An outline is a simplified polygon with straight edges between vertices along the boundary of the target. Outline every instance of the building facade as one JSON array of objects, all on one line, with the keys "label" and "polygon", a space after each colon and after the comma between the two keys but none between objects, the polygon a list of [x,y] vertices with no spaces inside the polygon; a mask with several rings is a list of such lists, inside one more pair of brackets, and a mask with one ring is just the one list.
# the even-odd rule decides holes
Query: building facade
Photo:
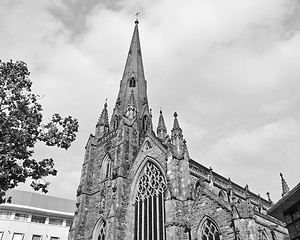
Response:
[{"label": "building facade", "polygon": [[12,202],[10,203],[0,204],[0,240],[66,240],[68,237],[69,229],[73,219],[73,214],[75,210],[75,201],[30,192],[15,190],[10,190],[5,194],[12,197]]},{"label": "building facade", "polygon": [[242,187],[190,158],[186,142],[183,136],[183,132],[179,124],[178,116],[175,112],[173,126],[169,135],[164,120],[162,111],[160,110],[158,124],[155,133],[147,95],[147,84],[144,73],[138,26],[138,21],[136,21],[132,38],[118,95],[112,115],[109,122],[106,102],[96,126],[94,135],[90,135],[86,147],[80,182],[77,192],[77,206],[72,226],[70,230],[69,239],[84,240],[163,240],[178,239],[219,240],[240,239],[247,240],[288,239],[287,231],[283,223],[266,214],[267,210],[272,204],[270,199],[266,200],[248,190],[248,186]]}]

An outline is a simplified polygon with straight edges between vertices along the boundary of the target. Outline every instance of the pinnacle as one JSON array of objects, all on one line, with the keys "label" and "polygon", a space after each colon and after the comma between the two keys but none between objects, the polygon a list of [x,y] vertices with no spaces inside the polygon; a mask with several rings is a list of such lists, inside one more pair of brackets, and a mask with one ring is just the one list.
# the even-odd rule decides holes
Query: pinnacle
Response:
[{"label": "pinnacle", "polygon": [[171,130],[177,130],[182,131],[179,125],[179,123],[177,117],[178,115],[175,111],[174,114],[174,118],[173,129]]},{"label": "pinnacle", "polygon": [[289,188],[284,178],[282,173],[280,173],[282,188],[282,197],[289,192]]},{"label": "pinnacle", "polygon": [[106,101],[104,105],[104,109],[103,109],[100,117],[99,118],[98,123],[97,121],[97,126],[101,125],[104,126],[108,126],[109,124],[108,118],[107,103],[107,98]]}]

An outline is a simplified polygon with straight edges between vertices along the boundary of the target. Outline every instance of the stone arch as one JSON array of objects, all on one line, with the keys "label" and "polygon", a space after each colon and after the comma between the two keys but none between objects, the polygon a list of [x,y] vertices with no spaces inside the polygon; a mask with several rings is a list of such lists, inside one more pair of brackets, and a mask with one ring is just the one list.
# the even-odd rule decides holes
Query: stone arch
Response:
[{"label": "stone arch", "polygon": [[[144,159],[139,166],[137,170],[134,171],[130,191],[130,196],[127,214],[126,219],[133,219],[128,222],[126,234],[126,239],[133,239],[138,234],[138,224],[139,224],[136,220],[138,214],[139,204],[144,204],[141,209],[155,209],[152,207],[144,207],[147,206],[154,206],[150,202],[150,198],[153,204],[154,194],[157,199],[156,203],[162,203],[162,210],[164,210],[164,194],[166,192],[167,185],[166,184],[166,178],[164,170],[160,163],[156,160],[148,156],[144,158]],[[161,178],[165,185],[164,193],[162,191],[157,191],[155,192],[148,188],[147,196],[142,195],[147,192],[140,188],[149,184],[141,184],[140,180],[144,178],[146,170],[150,166],[154,166],[156,170],[154,171],[159,171]],[[161,225],[160,230],[156,232],[154,231],[150,233],[149,232],[146,234],[157,234],[156,240],[164,239],[165,236],[159,236],[160,231],[165,231],[164,224],[165,220],[164,211],[162,213],[162,217],[157,216],[161,222],[155,222],[157,226]],[[138,235],[138,239],[144,239],[144,236]],[[142,203],[146,199],[148,203]],[[150,226],[152,227],[148,229],[154,228],[154,226]],[[144,229],[142,232],[145,233]],[[166,233],[162,232],[163,235]],[[142,182],[146,180],[143,179]]]},{"label": "stone arch", "polygon": [[199,223],[196,233],[197,235],[197,239],[206,240],[222,240],[222,237],[221,232],[219,226],[213,218],[207,215],[205,215]]},{"label": "stone arch", "polygon": [[94,226],[92,233],[92,240],[105,240],[106,238],[106,223],[105,219],[101,217],[102,218],[99,218]]}]

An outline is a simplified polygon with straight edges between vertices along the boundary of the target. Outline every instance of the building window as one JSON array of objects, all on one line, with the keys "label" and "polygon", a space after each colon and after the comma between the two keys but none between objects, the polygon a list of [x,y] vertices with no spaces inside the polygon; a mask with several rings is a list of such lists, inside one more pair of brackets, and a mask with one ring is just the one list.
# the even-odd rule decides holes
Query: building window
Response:
[{"label": "building window", "polygon": [[118,128],[119,124],[119,119],[117,115],[115,115],[114,118],[113,125],[113,129],[116,130]]},{"label": "building window", "polygon": [[0,240],[2,240],[2,239],[4,232],[2,231],[0,231]]},{"label": "building window", "polygon": [[12,212],[0,211],[0,219],[10,219],[12,214]]},{"label": "building window", "polygon": [[220,240],[220,235],[219,231],[217,227],[213,222],[213,221],[208,218],[204,221],[204,222],[201,229],[201,240]]},{"label": "building window", "polygon": [[42,238],[42,236],[40,235],[33,235],[32,238],[32,240],[41,240]]},{"label": "building window", "polygon": [[96,224],[93,231],[92,240],[105,240],[106,226],[106,222],[102,219],[100,219]]},{"label": "building window", "polygon": [[63,221],[62,219],[53,218],[49,218],[49,224],[56,225],[62,225]]},{"label": "building window", "polygon": [[23,240],[24,234],[22,233],[14,233],[13,236],[12,240]]},{"label": "building window", "polygon": [[32,215],[31,222],[40,223],[45,223],[46,219],[46,217],[40,216]]},{"label": "building window", "polygon": [[105,180],[110,177],[111,171],[111,161],[108,155],[105,155],[107,156],[103,159],[101,169],[101,181]]},{"label": "building window", "polygon": [[148,127],[148,122],[149,122],[148,120],[148,116],[146,114],[143,118],[142,123],[142,129],[145,131],[147,131]]},{"label": "building window", "polygon": [[59,237],[50,237],[50,240],[59,240]]},{"label": "building window", "polygon": [[166,184],[163,176],[158,168],[152,163],[148,162],[145,167],[142,175],[140,176],[137,187],[137,195],[135,201],[134,240],[144,239],[148,239],[165,240],[165,229],[164,225],[165,221],[164,195],[166,188]]},{"label": "building window", "polygon": [[129,81],[129,87],[135,87],[136,85],[136,81],[134,77],[131,77]]},{"label": "building window", "polygon": [[27,214],[19,213],[15,213],[15,220],[23,221],[27,221],[29,215]]}]

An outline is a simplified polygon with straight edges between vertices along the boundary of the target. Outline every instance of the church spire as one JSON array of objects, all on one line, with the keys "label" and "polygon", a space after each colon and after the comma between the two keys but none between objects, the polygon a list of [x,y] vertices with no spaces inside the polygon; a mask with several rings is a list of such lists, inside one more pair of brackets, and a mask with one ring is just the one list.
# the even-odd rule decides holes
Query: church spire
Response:
[{"label": "church spire", "polygon": [[102,111],[101,116],[100,116],[96,125],[96,129],[95,134],[96,137],[100,137],[106,133],[108,133],[109,129],[108,111],[107,110],[107,99],[104,105],[104,109]]},{"label": "church spire", "polygon": [[282,188],[282,197],[287,193],[289,192],[289,188],[284,178],[282,173],[280,173]]},{"label": "church spire", "polygon": [[125,66],[122,79],[120,85],[120,87],[116,104],[113,114],[113,119],[116,114],[120,117],[123,115],[126,115],[127,109],[128,104],[132,95],[133,95],[136,103],[136,107],[137,115],[138,120],[142,119],[146,114],[149,119],[150,116],[147,95],[146,82],[144,72],[142,57],[140,42],[138,26],[138,21],[136,20],[133,34]]}]

